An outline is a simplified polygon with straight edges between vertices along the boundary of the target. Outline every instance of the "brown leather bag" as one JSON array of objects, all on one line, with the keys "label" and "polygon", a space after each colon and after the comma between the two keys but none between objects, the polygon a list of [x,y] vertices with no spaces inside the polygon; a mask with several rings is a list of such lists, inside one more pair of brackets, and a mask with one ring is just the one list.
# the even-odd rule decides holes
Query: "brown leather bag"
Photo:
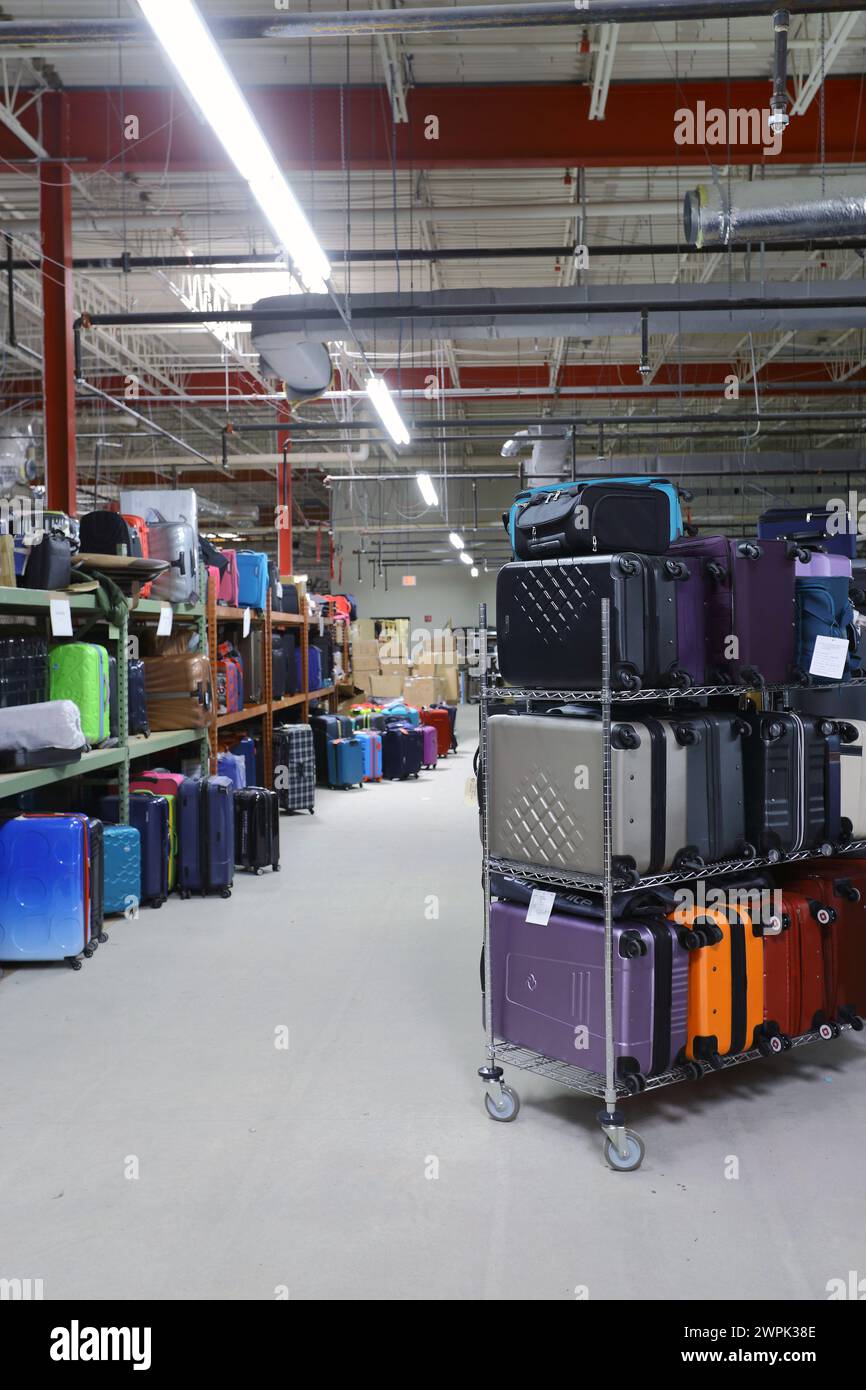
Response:
[{"label": "brown leather bag", "polygon": [[212,700],[210,664],[208,658],[199,654],[144,658],[147,709],[151,732],[157,732],[188,728],[201,728],[207,726],[211,718]]}]

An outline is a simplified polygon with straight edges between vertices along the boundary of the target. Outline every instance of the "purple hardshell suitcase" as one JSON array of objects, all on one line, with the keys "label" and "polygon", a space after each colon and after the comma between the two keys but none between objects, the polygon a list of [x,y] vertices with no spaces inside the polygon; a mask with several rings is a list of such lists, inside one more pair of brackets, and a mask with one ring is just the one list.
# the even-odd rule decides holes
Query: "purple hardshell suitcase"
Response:
[{"label": "purple hardshell suitcase", "polygon": [[[795,613],[794,596],[795,560],[805,552],[795,543],[782,540],[739,540],[722,537],[681,538],[673,543],[669,552],[672,558],[701,561],[706,607],[707,683],[739,683],[756,686],[766,683],[784,683],[792,678],[794,661]],[[738,639],[733,656],[731,638]]]},{"label": "purple hardshell suitcase", "polygon": [[[490,928],[494,1037],[531,1049],[546,1056],[599,1073],[605,1071],[604,928],[600,920],[553,911],[546,927],[526,923],[527,905],[498,900],[491,903]],[[687,1042],[688,951],[680,944],[675,928],[661,916],[650,919],[622,920],[614,923],[614,1035],[618,1079],[663,1073],[673,1065]]]},{"label": "purple hardshell suitcase", "polygon": [[808,560],[799,558],[795,563],[795,574],[796,578],[846,577],[850,580],[852,576],[852,562],[850,557],[841,555],[815,551],[810,551]]},{"label": "purple hardshell suitcase", "polygon": [[429,769],[436,767],[438,756],[438,735],[435,727],[428,725],[422,725],[421,730],[423,741],[423,759],[422,766]]}]

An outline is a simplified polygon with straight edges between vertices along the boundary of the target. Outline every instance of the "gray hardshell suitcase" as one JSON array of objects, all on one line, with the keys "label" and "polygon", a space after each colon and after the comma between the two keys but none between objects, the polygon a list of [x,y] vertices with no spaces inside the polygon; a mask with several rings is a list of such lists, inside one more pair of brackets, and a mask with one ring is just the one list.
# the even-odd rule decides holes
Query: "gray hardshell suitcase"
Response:
[{"label": "gray hardshell suitcase", "polygon": [[866,839],[866,751],[866,720],[846,719],[838,723],[840,738],[841,820],[843,838]]},{"label": "gray hardshell suitcase", "polygon": [[[488,723],[490,805],[488,819],[489,854],[494,857],[566,871],[600,875],[603,871],[602,809],[602,727],[600,719],[526,714],[493,716]],[[616,872],[633,871],[640,875],[662,872],[693,858],[688,850],[687,797],[688,746],[678,741],[672,724],[661,720],[616,720],[612,727],[613,855]]]}]

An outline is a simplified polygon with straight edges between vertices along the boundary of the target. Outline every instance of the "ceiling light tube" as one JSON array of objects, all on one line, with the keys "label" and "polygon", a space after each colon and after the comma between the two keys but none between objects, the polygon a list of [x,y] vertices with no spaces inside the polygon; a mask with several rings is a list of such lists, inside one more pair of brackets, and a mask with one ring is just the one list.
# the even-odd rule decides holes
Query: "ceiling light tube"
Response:
[{"label": "ceiling light tube", "polygon": [[412,441],[409,431],[392,397],[386,381],[382,378],[370,377],[366,383],[366,391],[381,421],[394,443],[398,445],[407,445]]},{"label": "ceiling light tube", "polygon": [[140,8],[186,90],[214,132],[240,175],[244,178],[277,239],[291,259],[294,270],[309,292],[326,292],[331,266],[237,83],[193,0],[139,0]]},{"label": "ceiling light tube", "polygon": [[473,566],[470,571],[471,577],[475,578],[479,578],[479,571],[477,567]]},{"label": "ceiling light tube", "polygon": [[453,547],[458,550],[462,550],[464,547],[464,542],[462,537],[458,533],[451,531],[448,538]]},{"label": "ceiling light tube", "polygon": [[472,557],[463,549],[459,554],[460,561],[470,566],[474,564]]},{"label": "ceiling light tube", "polygon": [[437,506],[439,501],[438,495],[429,474],[425,472],[420,472],[416,474],[416,480],[424,502],[429,506]]}]

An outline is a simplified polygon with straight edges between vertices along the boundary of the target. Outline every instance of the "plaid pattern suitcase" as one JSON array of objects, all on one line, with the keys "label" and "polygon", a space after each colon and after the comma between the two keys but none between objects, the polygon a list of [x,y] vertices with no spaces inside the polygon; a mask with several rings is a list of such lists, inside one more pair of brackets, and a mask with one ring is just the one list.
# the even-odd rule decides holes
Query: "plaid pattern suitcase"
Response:
[{"label": "plaid pattern suitcase", "polygon": [[316,764],[313,731],[309,724],[291,724],[275,728],[273,743],[274,788],[277,792],[281,810],[291,812],[303,810],[314,812],[316,777]]}]

